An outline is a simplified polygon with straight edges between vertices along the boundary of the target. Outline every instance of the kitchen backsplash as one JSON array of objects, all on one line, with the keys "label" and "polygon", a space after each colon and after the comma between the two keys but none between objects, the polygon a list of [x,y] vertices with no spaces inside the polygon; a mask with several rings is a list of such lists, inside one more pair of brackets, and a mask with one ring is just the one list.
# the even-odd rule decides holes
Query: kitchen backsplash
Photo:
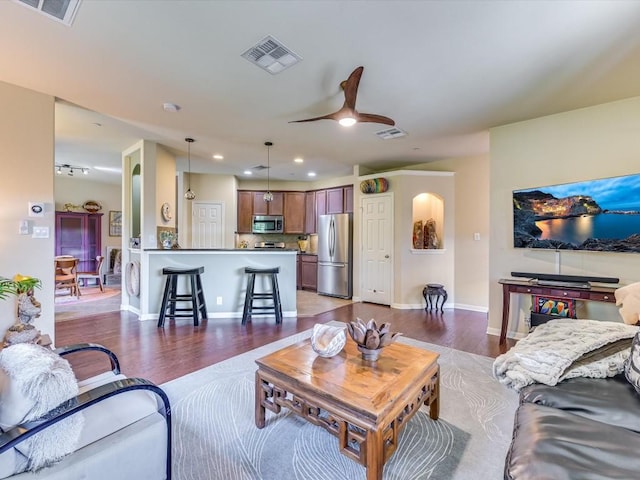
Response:
[{"label": "kitchen backsplash", "polygon": [[[285,243],[285,248],[290,249],[299,249],[298,242],[298,237],[304,235],[292,234],[236,234],[236,248],[242,248],[241,245],[242,241],[247,242],[248,248],[254,248],[255,243],[264,242],[272,242],[277,243],[281,242]],[[315,234],[305,235],[309,242],[307,250],[307,253],[317,253],[317,235]]]}]

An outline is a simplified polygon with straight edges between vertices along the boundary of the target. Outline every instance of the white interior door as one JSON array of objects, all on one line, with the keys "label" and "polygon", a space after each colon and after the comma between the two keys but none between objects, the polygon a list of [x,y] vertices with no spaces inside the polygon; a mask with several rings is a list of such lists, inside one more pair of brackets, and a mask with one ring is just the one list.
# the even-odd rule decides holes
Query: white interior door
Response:
[{"label": "white interior door", "polygon": [[224,222],[223,215],[224,209],[222,203],[216,203],[194,202],[192,206],[192,236],[191,234],[192,243],[191,248],[224,248]]},{"label": "white interior door", "polygon": [[362,301],[387,305],[391,305],[392,295],[392,261],[393,219],[393,199],[391,194],[380,194],[363,197],[361,201],[362,211],[362,272],[361,276],[362,282],[361,297]]}]

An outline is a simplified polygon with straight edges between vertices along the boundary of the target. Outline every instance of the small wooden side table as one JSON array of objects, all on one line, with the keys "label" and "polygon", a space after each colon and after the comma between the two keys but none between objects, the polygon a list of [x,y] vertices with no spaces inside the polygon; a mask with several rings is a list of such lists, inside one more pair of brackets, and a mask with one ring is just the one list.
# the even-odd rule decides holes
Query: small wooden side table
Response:
[{"label": "small wooden side table", "polygon": [[[424,298],[425,298],[426,304],[425,310],[431,310],[435,306],[436,312],[439,308],[442,313],[443,311],[443,306],[447,299],[448,295],[443,285],[439,284],[427,284],[424,288],[422,293]],[[440,300],[442,300],[439,307],[438,304]]]}]

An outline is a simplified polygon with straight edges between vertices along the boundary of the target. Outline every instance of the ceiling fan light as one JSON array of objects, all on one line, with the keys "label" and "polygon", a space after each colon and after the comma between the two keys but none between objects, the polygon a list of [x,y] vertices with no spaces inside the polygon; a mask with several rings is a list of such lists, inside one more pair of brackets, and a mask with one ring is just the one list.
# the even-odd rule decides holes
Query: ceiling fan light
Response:
[{"label": "ceiling fan light", "polygon": [[339,124],[345,127],[349,127],[355,125],[357,122],[355,118],[351,117],[344,117],[339,120]]}]

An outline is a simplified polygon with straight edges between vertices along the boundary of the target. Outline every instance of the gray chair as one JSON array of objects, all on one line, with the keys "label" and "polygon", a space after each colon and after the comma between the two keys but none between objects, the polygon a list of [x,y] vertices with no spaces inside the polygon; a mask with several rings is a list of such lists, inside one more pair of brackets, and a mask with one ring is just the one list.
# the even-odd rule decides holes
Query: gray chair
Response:
[{"label": "gray chair", "polygon": [[[43,478],[60,480],[85,479],[135,479],[140,478],[171,479],[171,410],[168,398],[162,389],[147,380],[139,378],[128,378],[121,374],[118,360],[115,354],[104,347],[96,344],[79,344],[54,350],[60,357],[77,352],[93,351],[105,354],[110,362],[111,370],[78,383],[79,393],[38,418],[7,430],[0,435],[0,478],[8,478],[17,480]],[[76,449],[58,462],[34,472],[30,470],[29,440],[33,441],[35,436],[56,428],[66,428],[71,416],[82,415],[83,419]],[[61,430],[57,430],[51,438],[55,440]],[[55,354],[49,351],[41,353],[45,356]]]},{"label": "gray chair", "polygon": [[104,256],[97,256],[95,262],[95,269],[91,271],[78,271],[78,279],[83,281],[83,287],[87,287],[87,280],[95,279],[102,293],[104,290],[103,281],[101,271],[104,260]]}]

